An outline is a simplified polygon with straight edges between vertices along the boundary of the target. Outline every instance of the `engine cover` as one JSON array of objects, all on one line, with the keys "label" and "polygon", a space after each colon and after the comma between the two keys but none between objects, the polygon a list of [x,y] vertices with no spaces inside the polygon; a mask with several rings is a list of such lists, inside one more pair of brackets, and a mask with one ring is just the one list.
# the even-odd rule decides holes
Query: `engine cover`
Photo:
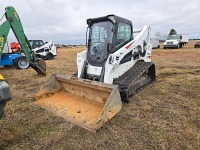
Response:
[{"label": "engine cover", "polygon": [[9,85],[6,81],[0,81],[0,102],[11,100],[11,95]]}]

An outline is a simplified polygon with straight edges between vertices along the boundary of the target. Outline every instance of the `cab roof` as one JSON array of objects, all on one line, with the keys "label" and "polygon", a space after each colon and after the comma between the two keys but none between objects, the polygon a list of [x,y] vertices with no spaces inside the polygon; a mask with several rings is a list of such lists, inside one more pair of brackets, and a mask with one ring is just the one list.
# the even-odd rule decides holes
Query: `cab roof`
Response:
[{"label": "cab roof", "polygon": [[130,24],[132,27],[132,22],[129,20],[118,16],[113,14],[105,16],[102,17],[92,18],[87,19],[87,23],[89,27],[93,26],[91,25],[98,22],[110,21],[114,24],[119,23],[123,23]]}]

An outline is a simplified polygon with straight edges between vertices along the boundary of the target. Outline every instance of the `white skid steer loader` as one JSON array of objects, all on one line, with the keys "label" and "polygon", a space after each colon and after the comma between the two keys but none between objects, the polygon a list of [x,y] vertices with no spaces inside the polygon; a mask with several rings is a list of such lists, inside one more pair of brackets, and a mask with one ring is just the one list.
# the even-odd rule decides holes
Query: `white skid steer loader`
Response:
[{"label": "white skid steer loader", "polygon": [[88,27],[87,32],[87,50],[77,54],[77,59],[78,73],[71,77],[55,74],[50,78],[35,96],[37,104],[44,108],[53,112],[60,116],[89,130],[95,132],[107,121],[117,114],[122,109],[122,101],[128,101],[129,96],[133,95],[155,80],[155,66],[151,61],[151,52],[152,48],[150,42],[150,26],[144,26],[137,36],[133,39],[133,31],[132,22],[126,19],[113,15],[109,15],[103,17],[95,18],[87,20]]},{"label": "white skid steer loader", "polygon": [[43,40],[29,40],[30,46],[31,44],[32,51],[34,51],[37,57],[40,58],[48,60],[50,60],[54,59],[55,56],[57,56],[57,49],[53,41],[49,41],[44,43]]}]

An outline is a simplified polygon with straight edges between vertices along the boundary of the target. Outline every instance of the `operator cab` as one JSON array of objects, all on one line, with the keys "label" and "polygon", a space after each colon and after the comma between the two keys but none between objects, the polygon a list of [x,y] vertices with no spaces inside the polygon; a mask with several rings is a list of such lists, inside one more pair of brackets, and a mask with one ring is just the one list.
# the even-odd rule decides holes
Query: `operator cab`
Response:
[{"label": "operator cab", "polygon": [[29,40],[30,45],[32,49],[39,47],[44,45],[44,44],[43,40]]},{"label": "operator cab", "polygon": [[88,62],[92,65],[96,66],[100,66],[102,67],[106,61],[109,55],[113,53],[118,50],[133,39],[133,35],[132,22],[129,20],[119,17],[115,15],[107,15],[109,16],[99,17],[100,18],[87,19],[88,28],[87,33],[88,37],[87,46],[88,50],[87,55]]}]

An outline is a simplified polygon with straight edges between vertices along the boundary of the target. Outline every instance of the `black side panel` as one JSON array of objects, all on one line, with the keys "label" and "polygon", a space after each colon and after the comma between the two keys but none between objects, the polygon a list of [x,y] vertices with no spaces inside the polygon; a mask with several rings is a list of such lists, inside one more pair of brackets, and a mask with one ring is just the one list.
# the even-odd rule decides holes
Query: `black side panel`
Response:
[{"label": "black side panel", "polygon": [[132,51],[130,51],[130,52],[126,54],[122,60],[121,59],[120,64],[127,63],[125,62],[131,61],[132,55]]},{"label": "black side panel", "polygon": [[135,60],[139,58],[139,52],[137,52],[133,54],[132,55],[132,51],[128,53],[127,53],[124,58],[120,61],[120,65],[121,64],[125,63],[131,60],[132,57],[134,60]]},{"label": "black side panel", "polygon": [[50,50],[49,49],[45,49],[45,52],[49,52]]},{"label": "black side panel", "polygon": [[88,65],[86,60],[85,59],[83,67],[81,67],[85,69],[82,69],[82,71],[80,77],[81,78],[85,79],[86,74],[87,66]]},{"label": "black side panel", "polygon": [[35,52],[38,53],[44,52],[44,48],[40,49]]},{"label": "black side panel", "polygon": [[103,82],[104,78],[105,70],[105,64],[104,67],[102,69],[99,81],[102,82]]}]

